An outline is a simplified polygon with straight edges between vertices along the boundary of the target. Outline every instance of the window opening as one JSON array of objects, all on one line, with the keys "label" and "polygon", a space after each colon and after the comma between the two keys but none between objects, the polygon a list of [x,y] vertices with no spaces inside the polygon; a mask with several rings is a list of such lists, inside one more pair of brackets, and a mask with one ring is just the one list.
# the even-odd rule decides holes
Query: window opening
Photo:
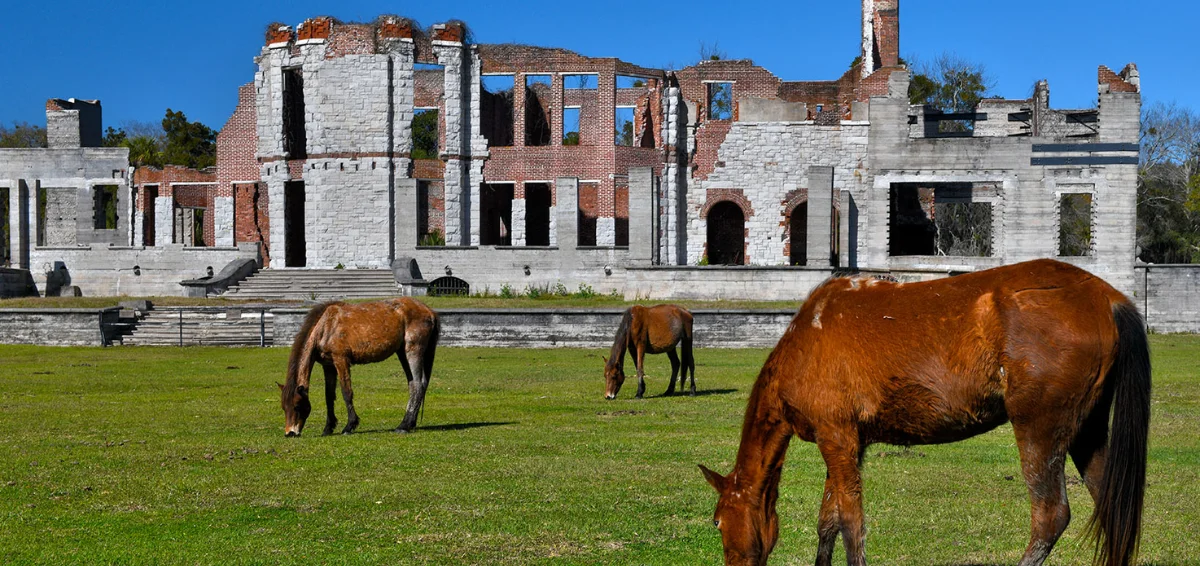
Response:
[{"label": "window opening", "polygon": [[525,75],[525,145],[530,146],[549,146],[551,139],[551,129],[552,77],[548,75]]},{"label": "window opening", "polygon": [[1059,208],[1059,240],[1058,255],[1068,257],[1090,256],[1092,248],[1092,195],[1088,193],[1069,193],[1060,195]]},{"label": "window opening", "polygon": [[712,120],[731,120],[733,116],[733,106],[732,93],[733,83],[727,82],[719,83],[708,83],[708,118]]},{"label": "window opening", "polygon": [[734,203],[727,201],[716,203],[707,214],[707,260],[710,265],[743,265],[745,261],[744,249],[745,245],[745,217],[740,207]]},{"label": "window opening", "polygon": [[615,145],[622,146],[634,146],[635,107],[616,107],[614,113],[615,135]]},{"label": "window opening", "polygon": [[93,188],[93,228],[99,230],[112,230],[117,228],[117,185],[98,185]]},{"label": "window opening", "polygon": [[581,109],[578,107],[569,107],[564,108],[563,119],[563,132],[562,145],[575,146],[580,145],[580,119]]},{"label": "window opening", "polygon": [[550,213],[552,202],[550,185],[546,183],[527,183],[525,187],[525,237],[527,246],[550,246]]},{"label": "window opening", "polygon": [[283,110],[283,131],[284,151],[290,159],[306,159],[305,105],[302,70],[298,68],[284,69]]},{"label": "window opening", "polygon": [[514,197],[514,185],[510,183],[483,184],[480,194],[481,223],[480,230],[480,244],[506,246],[511,245],[512,202]]},{"label": "window opening", "polygon": [[514,96],[514,75],[489,75],[481,77],[481,131],[491,147],[505,147],[513,145],[514,115],[513,110]]},{"label": "window opening", "polygon": [[931,256],[992,257],[992,236],[993,218],[992,203],[982,197],[995,191],[995,187],[975,186],[971,183],[915,184],[904,183],[892,185],[890,198],[891,205],[889,251],[890,256]]},{"label": "window opening", "polygon": [[414,112],[412,127],[413,146],[411,155],[412,159],[438,159],[439,145],[439,112],[437,108],[416,108]]}]

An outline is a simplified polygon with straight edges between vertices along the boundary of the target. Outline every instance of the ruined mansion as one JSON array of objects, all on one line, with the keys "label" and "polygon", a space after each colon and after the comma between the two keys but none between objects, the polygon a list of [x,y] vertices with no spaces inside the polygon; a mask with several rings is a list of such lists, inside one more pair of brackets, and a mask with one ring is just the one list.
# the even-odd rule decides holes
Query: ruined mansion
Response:
[{"label": "ruined mansion", "polygon": [[899,0],[863,0],[861,57],[842,77],[826,81],[786,82],[748,60],[712,60],[671,72],[554,48],[473,43],[461,22],[416,29],[408,19],[386,16],[366,25],[319,18],[268,28],[253,81],[239,88],[237,109],[219,133],[216,170],[131,168],[125,148],[100,148],[100,103],[54,99],[47,104],[48,149],[0,150],[0,204],[8,220],[2,262],[29,271],[42,293],[60,270],[86,295],[179,295],[181,282],[250,258],[261,270],[397,270],[403,293],[449,278],[474,292],[558,285],[653,299],[708,298],[796,299],[834,272],[865,271],[919,279],[1044,257],[1059,258],[1096,273],[1130,294],[1135,290],[1136,177],[1141,104],[1138,69],[1098,67],[1098,105],[1076,110],[1052,109],[1048,83],[1034,85],[1030,99],[986,99],[971,113],[948,114],[908,102],[910,72],[899,59]]}]

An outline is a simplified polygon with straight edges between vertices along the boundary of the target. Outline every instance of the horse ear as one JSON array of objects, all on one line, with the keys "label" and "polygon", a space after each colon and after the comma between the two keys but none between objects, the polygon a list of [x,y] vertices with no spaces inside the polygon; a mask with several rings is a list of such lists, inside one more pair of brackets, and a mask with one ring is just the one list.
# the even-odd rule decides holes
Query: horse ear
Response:
[{"label": "horse ear", "polygon": [[278,382],[276,382],[276,384],[282,392],[283,388],[284,390],[284,385]]},{"label": "horse ear", "polygon": [[602,355],[602,359],[606,365],[608,362],[608,361],[607,357],[603,356]]},{"label": "horse ear", "polygon": [[723,493],[727,482],[727,478],[712,470],[702,465],[698,465],[706,480],[718,493]]}]

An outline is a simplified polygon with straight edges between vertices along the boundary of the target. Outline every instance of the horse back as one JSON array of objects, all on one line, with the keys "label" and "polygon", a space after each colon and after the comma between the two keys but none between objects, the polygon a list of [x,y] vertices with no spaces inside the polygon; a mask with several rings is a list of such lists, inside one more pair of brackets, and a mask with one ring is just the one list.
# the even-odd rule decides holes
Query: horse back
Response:
[{"label": "horse back", "polygon": [[780,395],[803,415],[801,429],[854,424],[868,441],[915,444],[956,441],[993,428],[1009,419],[1011,410],[1049,404],[1043,391],[1100,390],[1097,381],[1107,370],[1103,363],[1116,338],[1111,305],[1126,299],[1107,284],[1081,269],[1045,259],[930,282],[902,283],[860,278],[833,279],[812,292],[767,362],[781,378]]},{"label": "horse back", "polygon": [[663,304],[650,307],[636,305],[630,308],[631,320],[631,331],[630,340],[645,347],[646,353],[657,354],[668,351],[682,340],[690,341],[692,337],[693,320],[692,313],[677,305]]}]

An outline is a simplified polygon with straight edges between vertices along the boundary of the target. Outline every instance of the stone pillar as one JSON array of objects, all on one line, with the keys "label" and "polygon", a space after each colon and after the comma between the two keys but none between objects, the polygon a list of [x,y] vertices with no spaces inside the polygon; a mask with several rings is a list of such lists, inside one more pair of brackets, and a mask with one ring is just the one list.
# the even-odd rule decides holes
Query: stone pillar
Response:
[{"label": "stone pillar", "polygon": [[812,166],[808,172],[809,181],[807,215],[807,266],[826,267],[831,265],[833,182],[834,171],[832,167]]},{"label": "stone pillar", "polygon": [[14,255],[14,259],[19,259],[19,265],[23,268],[32,270],[31,257],[31,250],[38,245],[37,239],[38,221],[36,200],[40,182],[35,181],[33,187],[29,186],[25,180],[20,180],[19,184],[20,206],[19,213],[22,219],[19,230],[22,240],[19,245],[20,256]]},{"label": "stone pillar", "polygon": [[444,67],[443,102],[444,111],[441,120],[444,125],[444,146],[439,149],[445,160],[444,173],[444,216],[446,245],[451,246],[471,246],[470,203],[470,187],[465,187],[463,130],[464,112],[464,46],[458,42],[433,40],[433,49],[439,64]]},{"label": "stone pillar", "polygon": [[411,256],[419,241],[416,210],[419,210],[417,180],[408,178],[400,178],[395,180],[395,204],[394,211],[395,235],[394,239],[395,245],[394,257],[406,257]]},{"label": "stone pillar", "polygon": [[850,190],[841,190],[840,195],[839,240],[839,256],[838,267],[845,268],[856,268],[858,264],[857,256],[858,236],[858,208]]},{"label": "stone pillar", "polygon": [[660,254],[664,265],[685,265],[687,261],[687,227],[686,210],[688,137],[687,132],[687,107],[677,86],[664,89],[663,102],[663,137],[666,154],[659,210],[662,239]]},{"label": "stone pillar", "polygon": [[[132,245],[136,247],[140,247],[145,245],[144,238],[144,220],[146,207],[150,205],[147,201],[146,196],[146,192],[144,188],[136,188],[135,204],[131,219],[133,233],[132,238]],[[138,208],[137,203],[140,203],[141,209]]]},{"label": "stone pillar", "polygon": [[526,246],[526,202],[525,198],[515,198],[512,200],[511,223],[510,231],[511,239],[511,245],[515,247]]},{"label": "stone pillar", "polygon": [[23,180],[12,180],[8,185],[8,210],[9,240],[3,244],[9,246],[10,253],[9,257],[13,266],[28,269],[29,244],[28,201],[29,192]]},{"label": "stone pillar", "polygon": [[155,222],[155,246],[165,246],[174,243],[174,226],[175,226],[173,209],[174,201],[173,197],[169,196],[160,196],[155,198],[153,202]]},{"label": "stone pillar", "polygon": [[564,265],[570,265],[565,258],[574,258],[578,244],[578,178],[564,178],[557,178],[555,182],[556,208],[555,218],[557,219],[555,232],[560,255],[564,257]]},{"label": "stone pillar", "polygon": [[651,266],[657,244],[657,237],[653,230],[655,217],[658,213],[654,208],[654,196],[658,189],[652,167],[630,168],[629,175],[629,225],[629,256],[631,265]]},{"label": "stone pillar", "polygon": [[221,197],[214,197],[213,202],[214,241],[211,245],[218,247],[234,247],[234,201],[233,197]]},{"label": "stone pillar", "polygon": [[615,245],[615,218],[609,217],[596,217],[596,245],[599,247],[611,247]]}]

